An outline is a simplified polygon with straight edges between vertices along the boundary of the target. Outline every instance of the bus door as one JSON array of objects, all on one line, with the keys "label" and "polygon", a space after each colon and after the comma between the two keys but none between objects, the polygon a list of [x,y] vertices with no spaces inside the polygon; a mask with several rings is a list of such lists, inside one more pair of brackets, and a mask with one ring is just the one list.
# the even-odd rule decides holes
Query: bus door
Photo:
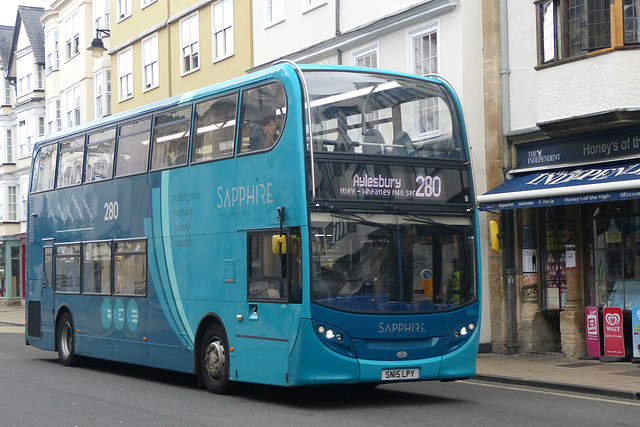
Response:
[{"label": "bus door", "polygon": [[236,373],[232,369],[231,376],[240,381],[286,385],[288,380],[288,360],[296,335],[302,294],[301,287],[301,258],[300,229],[296,227],[281,235],[279,230],[251,232],[247,233],[247,301],[239,306],[240,316],[236,331],[235,359]]},{"label": "bus door", "polygon": [[[40,320],[35,322],[41,327],[41,332],[36,335],[42,335],[43,339],[50,340],[53,346],[54,334],[54,302],[55,290],[53,280],[53,258],[54,252],[53,241],[45,243],[43,250],[43,264],[44,276],[42,281],[38,281],[36,285],[39,289],[33,289],[33,293],[40,293]],[[30,329],[35,325],[32,325],[31,311],[29,314],[29,327]],[[35,335],[30,330],[29,335]],[[48,332],[48,334],[41,333]]]}]

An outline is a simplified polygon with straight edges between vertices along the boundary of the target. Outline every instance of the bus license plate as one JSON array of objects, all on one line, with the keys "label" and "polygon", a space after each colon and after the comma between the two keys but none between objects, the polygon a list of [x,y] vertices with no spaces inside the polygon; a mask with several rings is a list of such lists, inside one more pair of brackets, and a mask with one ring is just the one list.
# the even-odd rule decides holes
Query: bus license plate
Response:
[{"label": "bus license plate", "polygon": [[408,369],[392,369],[382,370],[381,381],[391,381],[406,380],[419,379],[419,368],[410,368]]}]

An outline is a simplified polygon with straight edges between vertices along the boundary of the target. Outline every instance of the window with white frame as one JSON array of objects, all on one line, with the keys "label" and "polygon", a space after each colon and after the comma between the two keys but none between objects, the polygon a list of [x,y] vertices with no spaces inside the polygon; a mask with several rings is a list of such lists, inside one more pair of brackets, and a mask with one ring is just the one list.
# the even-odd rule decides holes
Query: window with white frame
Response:
[{"label": "window with white frame", "polygon": [[141,9],[143,9],[151,4],[155,3],[158,0],[141,0]]},{"label": "window with white frame", "polygon": [[17,186],[8,185],[7,190],[7,221],[17,221]]},{"label": "window with white frame", "polygon": [[182,75],[196,70],[199,68],[199,36],[198,13],[180,21],[181,35],[182,67]]},{"label": "window with white frame", "polygon": [[284,0],[266,0],[266,8],[265,10],[266,14],[265,18],[266,26],[270,26],[280,22],[284,20]]},{"label": "window with white frame", "polygon": [[128,49],[118,54],[118,71],[119,101],[123,101],[133,97],[133,74],[132,53],[132,49],[128,47]]},{"label": "window with white frame", "polygon": [[61,124],[58,119],[60,115],[60,98],[47,100],[45,107],[45,117],[46,123],[45,128],[47,135],[61,130]]},{"label": "window with white frame", "polygon": [[302,12],[304,13],[308,11],[318,7],[322,5],[327,4],[327,0],[302,0]]},{"label": "window with white frame", "polygon": [[132,0],[116,0],[117,5],[118,21],[128,18],[132,13]]},{"label": "window with white frame", "polygon": [[11,105],[12,101],[12,88],[9,80],[5,79],[2,79],[4,86],[4,105]]},{"label": "window with white frame", "polygon": [[13,133],[11,129],[7,129],[6,132],[6,159],[7,163],[12,163],[14,162],[13,155],[14,150],[13,147]]},{"label": "window with white frame", "polygon": [[80,89],[79,85],[68,90],[65,95],[66,109],[66,114],[67,128],[70,128],[79,124],[80,124]]},{"label": "window with white frame", "polygon": [[212,11],[213,15],[214,41],[213,39],[214,56],[214,61],[220,60],[233,55],[234,51],[234,39],[233,16],[233,4],[232,0],[223,0],[213,5]]},{"label": "window with white frame", "polygon": [[64,21],[65,35],[65,60],[68,60],[79,54],[79,36],[80,28],[79,17],[79,13],[75,12],[69,17]]},{"label": "window with white frame", "polygon": [[27,219],[28,213],[28,181],[21,181],[20,184],[21,202],[21,206],[22,210],[20,218],[23,221]]},{"label": "window with white frame", "polygon": [[352,54],[353,66],[372,68],[378,68],[378,56],[379,54],[378,43],[371,45],[353,52]]},{"label": "window with white frame", "polygon": [[36,138],[35,133],[34,117],[28,117],[24,119],[18,121],[18,133],[19,149],[18,154],[19,158],[23,158],[29,156]]},{"label": "window with white frame", "polygon": [[28,54],[16,59],[17,94],[18,97],[28,94],[32,91],[34,67],[34,58],[32,54]]},{"label": "window with white frame", "polygon": [[39,137],[41,137],[45,135],[45,118],[43,117],[38,117],[38,133]]},{"label": "window with white frame", "polygon": [[149,90],[159,86],[158,50],[158,35],[155,34],[147,38],[142,41],[143,54],[142,56],[143,62],[143,91]]},{"label": "window with white frame", "polygon": [[103,69],[98,71],[94,74],[95,92],[95,98],[96,102],[95,111],[96,118],[107,116],[111,114],[110,106],[111,102],[111,73],[110,69]]},{"label": "window with white frame", "polygon": [[422,76],[438,72],[438,25],[435,23],[411,31],[409,32],[412,66],[409,71],[414,74]]},{"label": "window with white frame", "polygon": [[[104,30],[108,30],[110,27],[110,9],[109,0],[94,0],[93,5],[94,30],[100,29]],[[102,36],[98,33],[98,37]]]},{"label": "window with white frame", "polygon": [[59,33],[58,28],[46,34],[45,39],[45,68],[47,73],[54,71],[59,69],[60,65],[59,60]]},{"label": "window with white frame", "polygon": [[[409,71],[415,74],[423,76],[424,75],[438,73],[438,23],[432,23],[412,30],[407,33],[411,53],[409,56],[411,62]],[[417,113],[419,118],[418,125],[418,133],[431,135],[440,133],[439,97],[432,97],[426,98],[417,103],[418,107]]]}]

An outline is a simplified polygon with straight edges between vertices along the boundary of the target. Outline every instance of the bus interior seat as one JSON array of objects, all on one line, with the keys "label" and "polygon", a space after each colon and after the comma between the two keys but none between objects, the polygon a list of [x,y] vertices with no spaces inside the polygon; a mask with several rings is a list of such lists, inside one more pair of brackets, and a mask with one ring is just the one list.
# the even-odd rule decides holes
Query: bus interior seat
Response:
[{"label": "bus interior seat", "polygon": [[369,129],[366,133],[364,137],[363,154],[384,154],[384,146],[385,142],[383,137],[379,130],[375,129]]},{"label": "bus interior seat", "polygon": [[411,139],[407,132],[403,131],[398,131],[394,137],[393,146],[394,144],[393,152],[397,155],[404,156],[411,155],[415,157],[416,153]]}]

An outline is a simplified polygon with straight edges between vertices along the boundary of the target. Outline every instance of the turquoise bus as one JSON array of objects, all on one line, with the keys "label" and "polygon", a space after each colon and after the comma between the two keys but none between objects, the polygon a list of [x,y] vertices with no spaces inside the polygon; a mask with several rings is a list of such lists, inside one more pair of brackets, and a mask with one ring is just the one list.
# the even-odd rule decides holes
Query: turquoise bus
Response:
[{"label": "turquoise bus", "polygon": [[475,375],[480,323],[478,224],[470,158],[460,102],[449,84],[439,76],[421,77],[371,69],[304,65],[283,62],[258,72],[49,135],[34,148],[28,207],[26,325],[26,344],[57,352],[62,365],[76,365],[84,356],[197,374],[200,383],[213,393],[228,393],[239,381],[284,386],[462,379]]}]

